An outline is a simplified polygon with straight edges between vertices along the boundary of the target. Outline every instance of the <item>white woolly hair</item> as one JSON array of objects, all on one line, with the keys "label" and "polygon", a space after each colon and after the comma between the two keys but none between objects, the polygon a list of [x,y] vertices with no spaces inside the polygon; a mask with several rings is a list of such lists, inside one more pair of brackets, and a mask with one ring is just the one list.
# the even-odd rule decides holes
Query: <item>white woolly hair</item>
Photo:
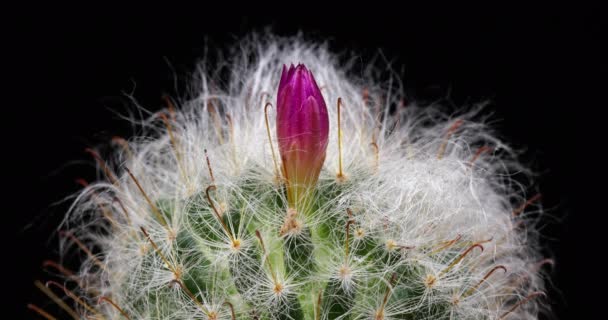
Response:
[{"label": "white woolly hair", "polygon": [[[440,105],[419,106],[405,99],[401,82],[388,68],[385,72],[373,66],[355,69],[355,60],[329,53],[328,47],[296,37],[283,38],[257,34],[239,42],[224,60],[211,67],[202,60],[187,98],[171,100],[168,108],[139,119],[129,118],[142,134],[126,140],[113,139],[113,150],[106,162],[98,158],[98,168],[105,178],[87,186],[78,196],[61,227],[67,231],[61,246],[64,253],[86,247],[90,249],[76,277],[82,301],[73,307],[82,319],[93,317],[109,319],[199,319],[262,318],[279,305],[289,309],[289,296],[297,295],[306,319],[327,319],[328,313],[317,304],[317,295],[328,281],[337,279],[345,292],[358,290],[356,301],[344,319],[413,319],[402,314],[424,315],[437,302],[446,302],[445,319],[536,319],[547,308],[538,297],[545,290],[536,225],[543,211],[514,175],[531,176],[530,171],[516,160],[517,153],[498,138],[488,126],[480,105],[448,115]],[[340,228],[330,230],[332,241],[315,242],[314,257],[317,270],[312,277],[302,278],[286,272],[278,232],[286,218],[285,196],[276,169],[278,158],[274,104],[283,65],[302,63],[313,73],[328,105],[330,132],[326,158],[316,191],[325,201],[302,222],[311,229],[338,220]],[[355,249],[372,240],[399,254],[400,263],[370,268],[370,260],[355,256]],[[215,220],[205,220],[205,215],[222,214],[236,208],[241,212],[240,223],[227,218],[225,229]],[[192,290],[184,289],[183,275],[197,272],[203,274],[205,286]],[[260,250],[264,273],[249,272],[247,250]],[[417,298],[386,299],[400,287],[422,288]],[[397,283],[391,277],[400,265],[415,265],[407,283]],[[346,253],[342,239],[346,219],[350,219],[351,252]],[[235,289],[236,278],[253,280],[255,290],[241,291]],[[338,142],[338,102],[343,101],[340,110],[341,151]],[[267,102],[270,136],[269,142],[264,108]],[[192,205],[206,205],[201,212],[192,211]],[[186,247],[179,245],[182,234],[187,236]],[[336,195],[323,195],[336,188],[342,188]],[[201,221],[214,222],[202,228]],[[242,264],[232,271],[231,264]],[[337,177],[341,169],[345,178]]]}]

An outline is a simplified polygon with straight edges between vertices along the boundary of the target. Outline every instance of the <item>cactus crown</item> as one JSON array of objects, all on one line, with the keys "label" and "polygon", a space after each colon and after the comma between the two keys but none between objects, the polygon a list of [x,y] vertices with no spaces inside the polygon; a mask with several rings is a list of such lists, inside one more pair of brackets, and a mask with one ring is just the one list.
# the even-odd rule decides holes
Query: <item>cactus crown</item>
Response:
[{"label": "cactus crown", "polygon": [[[478,115],[479,107],[451,118],[433,106],[406,105],[396,81],[377,83],[373,67],[354,79],[325,48],[296,38],[280,39],[269,37],[266,41],[255,37],[242,42],[230,63],[232,76],[221,90],[206,70],[199,73],[192,97],[155,114],[143,123],[147,138],[115,139],[112,160],[97,162],[106,179],[85,187],[65,219],[65,242],[96,250],[88,255],[74,279],[78,285],[71,292],[80,297],[73,310],[80,318],[135,319],[535,319],[542,305],[537,297],[544,288],[540,273],[537,235],[529,221],[541,212],[531,200],[525,208],[525,189],[511,179],[510,172],[525,172],[510,149],[493,135]],[[306,198],[305,211],[289,206],[277,148],[274,108],[265,102],[275,101],[283,64],[293,62],[302,62],[313,72],[327,105],[330,126],[326,158],[311,196]]]}]

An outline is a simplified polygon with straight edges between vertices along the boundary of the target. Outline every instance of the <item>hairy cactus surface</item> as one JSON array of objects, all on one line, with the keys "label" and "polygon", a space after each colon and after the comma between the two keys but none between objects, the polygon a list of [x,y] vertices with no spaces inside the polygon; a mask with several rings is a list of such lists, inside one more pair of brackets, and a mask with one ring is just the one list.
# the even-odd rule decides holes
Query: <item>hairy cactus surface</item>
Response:
[{"label": "hairy cactus surface", "polygon": [[143,134],[127,140],[114,138],[112,154],[93,153],[104,179],[87,185],[78,196],[62,226],[63,251],[79,250],[85,258],[79,271],[73,273],[56,264],[66,281],[37,284],[52,297],[60,291],[75,303],[59,305],[76,319],[455,319],[537,319],[543,308],[542,299],[544,285],[540,269],[545,262],[540,255],[535,224],[542,210],[513,175],[529,172],[516,160],[516,154],[487,127],[478,107],[450,116],[436,106],[418,106],[405,100],[400,81],[371,67],[352,73],[350,64],[329,53],[326,47],[295,38],[269,38],[253,37],[240,43],[220,69],[202,64],[188,98],[167,101],[167,108],[137,122]]}]

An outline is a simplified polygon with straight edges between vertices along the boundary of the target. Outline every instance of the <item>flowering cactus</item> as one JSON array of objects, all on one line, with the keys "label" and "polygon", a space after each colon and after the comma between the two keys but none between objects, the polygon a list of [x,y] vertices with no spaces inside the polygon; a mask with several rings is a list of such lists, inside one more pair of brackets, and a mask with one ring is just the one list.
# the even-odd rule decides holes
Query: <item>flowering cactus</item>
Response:
[{"label": "flowering cactus", "polygon": [[[148,136],[113,140],[116,151],[106,160],[93,151],[105,179],[85,186],[61,226],[64,251],[81,250],[85,258],[79,271],[73,273],[56,263],[47,262],[71,281],[36,283],[54,301],[59,293],[65,294],[75,303],[59,305],[75,319],[460,319],[535,319],[544,310],[542,264],[533,221],[541,212],[536,197],[527,197],[508,173],[523,172],[512,151],[478,120],[478,108],[451,118],[437,108],[403,104],[404,97],[393,85],[378,82],[370,69],[362,79],[339,67],[336,59],[323,47],[305,42],[298,38],[281,39],[271,38],[263,43],[241,43],[239,57],[246,57],[232,63],[231,79],[222,91],[206,73],[201,73],[195,97],[163,110],[144,122]],[[30,306],[42,316],[47,311]],[[284,67],[291,62],[303,62],[297,66]]]}]

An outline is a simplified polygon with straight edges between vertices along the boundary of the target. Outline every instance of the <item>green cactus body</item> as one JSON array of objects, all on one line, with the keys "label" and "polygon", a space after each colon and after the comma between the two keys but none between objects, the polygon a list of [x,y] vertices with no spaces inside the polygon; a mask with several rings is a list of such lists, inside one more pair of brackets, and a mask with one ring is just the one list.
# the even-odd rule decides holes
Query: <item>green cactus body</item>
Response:
[{"label": "green cactus body", "polygon": [[[488,144],[504,146],[476,117],[476,112],[463,113],[453,119],[435,107],[400,106],[404,96],[369,76],[353,79],[349,72],[339,68],[326,49],[295,38],[281,39],[272,38],[262,45],[242,45],[244,61],[233,63],[235,76],[221,93],[211,89],[211,78],[202,73],[196,97],[145,122],[153,137],[123,142],[114,157],[117,172],[84,190],[66,220],[72,235],[95,245],[99,252],[88,254],[77,277],[81,286],[76,290],[90,309],[77,304],[80,317],[114,319],[240,319],[315,320],[462,319],[466,320],[533,319],[539,314],[539,296],[544,287],[537,262],[541,260],[535,234],[518,227],[533,217],[518,208],[528,198],[515,188],[509,174],[522,168],[509,151],[491,154],[479,148]],[[282,137],[293,129],[274,119],[269,101],[278,101],[277,118],[303,125],[301,135]],[[300,87],[289,79],[300,72],[311,87],[303,98],[293,93]],[[285,77],[279,78],[282,62],[301,61],[314,71],[319,87],[305,67],[284,68]],[[277,85],[287,93],[278,98]],[[294,94],[291,106],[285,95]]]}]

